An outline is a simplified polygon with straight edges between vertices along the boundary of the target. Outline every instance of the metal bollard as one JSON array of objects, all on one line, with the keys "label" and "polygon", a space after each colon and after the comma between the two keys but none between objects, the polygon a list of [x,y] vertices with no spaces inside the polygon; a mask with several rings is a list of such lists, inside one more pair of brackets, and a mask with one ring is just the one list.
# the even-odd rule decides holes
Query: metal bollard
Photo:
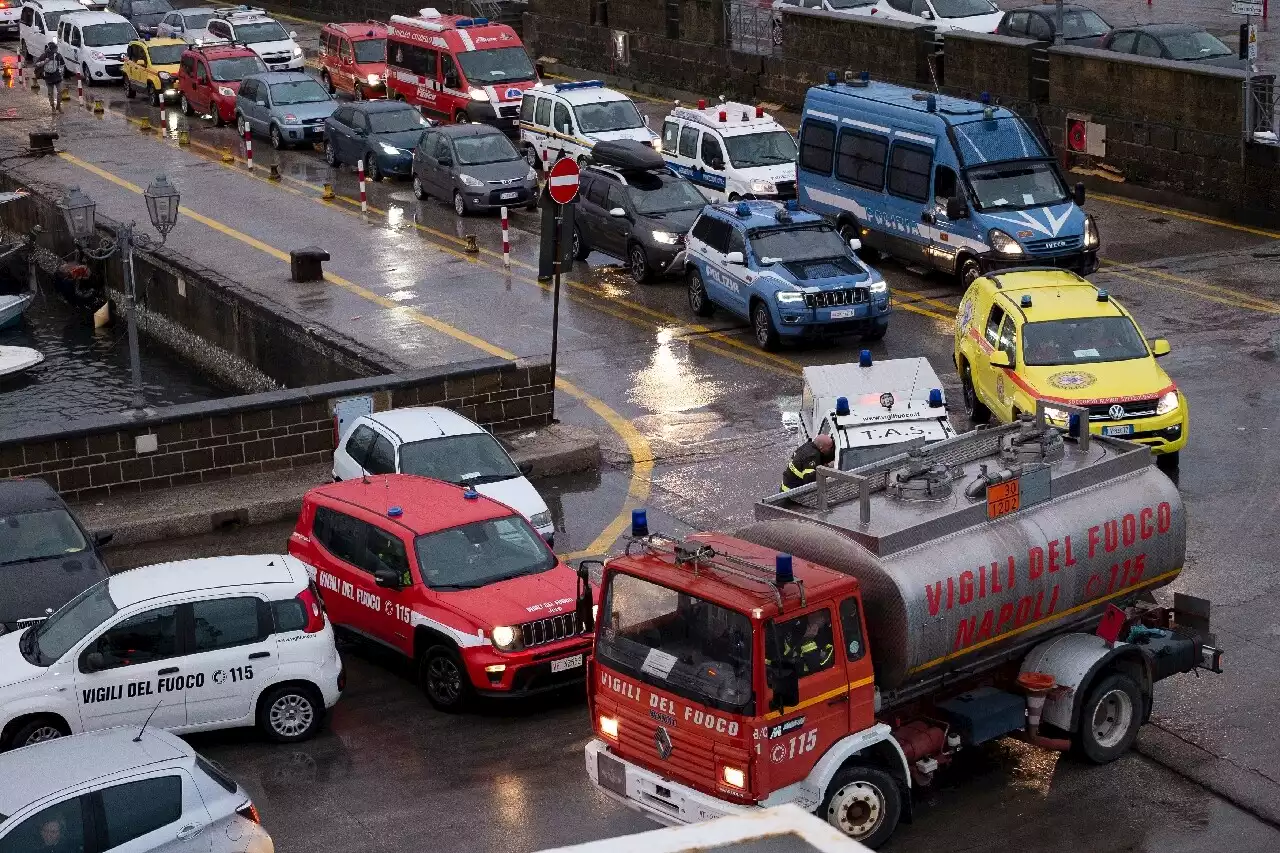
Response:
[{"label": "metal bollard", "polygon": [[228,148],[223,148],[221,155],[221,162],[224,164],[231,164],[235,162],[235,157],[232,151]]},{"label": "metal bollard", "polygon": [[267,177],[268,181],[279,182],[283,179],[279,170],[278,164],[274,163],[269,166],[269,173]]},{"label": "metal bollard", "polygon": [[93,102],[92,111],[94,115],[100,118],[104,115],[105,111],[104,102],[99,98],[95,98]]},{"label": "metal bollard", "polygon": [[479,253],[479,249],[476,235],[472,234],[467,234],[465,237],[465,241],[464,252],[469,253]]},{"label": "metal bollard", "polygon": [[503,264],[504,268],[510,268],[510,250],[508,224],[508,209],[504,205],[500,210],[501,216],[502,245],[503,257]]},{"label": "metal bollard", "polygon": [[323,186],[322,199],[327,201],[335,199],[335,194],[333,184],[326,182]]},{"label": "metal bollard", "polygon": [[243,135],[246,154],[246,162],[249,170],[253,170],[253,164],[252,141],[251,132],[246,123]]},{"label": "metal bollard", "polygon": [[184,127],[180,127],[177,132],[177,141],[180,146],[186,146],[190,144],[189,130]]},{"label": "metal bollard", "polygon": [[77,76],[77,97],[81,105],[85,107],[86,103],[83,85],[83,76],[78,73]]},{"label": "metal bollard", "polygon": [[364,160],[362,158],[358,163],[359,197],[362,213],[367,213],[368,210],[365,179]]}]

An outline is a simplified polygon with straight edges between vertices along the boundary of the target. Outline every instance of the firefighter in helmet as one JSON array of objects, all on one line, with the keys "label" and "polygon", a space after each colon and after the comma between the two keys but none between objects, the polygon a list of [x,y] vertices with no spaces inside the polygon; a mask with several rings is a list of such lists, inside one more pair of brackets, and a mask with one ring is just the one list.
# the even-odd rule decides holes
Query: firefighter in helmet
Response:
[{"label": "firefighter in helmet", "polygon": [[831,435],[819,434],[809,441],[801,445],[793,454],[788,467],[783,474],[781,491],[785,492],[804,484],[813,482],[816,476],[816,468],[820,465],[829,464],[835,459],[835,444]]},{"label": "firefighter in helmet", "polygon": [[791,622],[790,628],[783,640],[782,655],[783,659],[796,661],[801,677],[825,670],[832,662],[834,655],[833,637],[828,612],[824,608],[812,613],[806,618],[799,618]]}]

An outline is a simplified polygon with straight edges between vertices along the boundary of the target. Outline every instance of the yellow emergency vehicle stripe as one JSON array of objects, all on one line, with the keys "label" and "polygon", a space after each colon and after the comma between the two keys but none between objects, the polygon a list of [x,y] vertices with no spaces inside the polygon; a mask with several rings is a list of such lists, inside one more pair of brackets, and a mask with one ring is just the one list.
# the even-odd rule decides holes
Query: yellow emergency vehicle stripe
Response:
[{"label": "yellow emergency vehicle stripe", "polygon": [[789,715],[794,712],[834,698],[859,688],[870,684],[875,680],[872,676],[860,680],[824,693],[806,700],[795,706],[789,707],[783,711],[773,711],[765,715],[766,720],[779,718],[785,714]]}]

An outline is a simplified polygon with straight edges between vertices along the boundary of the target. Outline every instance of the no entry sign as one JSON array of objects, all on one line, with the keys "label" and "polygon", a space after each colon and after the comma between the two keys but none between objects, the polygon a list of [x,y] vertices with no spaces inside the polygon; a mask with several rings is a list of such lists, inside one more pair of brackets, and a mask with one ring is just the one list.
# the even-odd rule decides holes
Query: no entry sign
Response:
[{"label": "no entry sign", "polygon": [[567,156],[554,163],[548,174],[548,193],[555,202],[562,205],[568,204],[575,199],[579,189],[580,170],[576,162]]}]

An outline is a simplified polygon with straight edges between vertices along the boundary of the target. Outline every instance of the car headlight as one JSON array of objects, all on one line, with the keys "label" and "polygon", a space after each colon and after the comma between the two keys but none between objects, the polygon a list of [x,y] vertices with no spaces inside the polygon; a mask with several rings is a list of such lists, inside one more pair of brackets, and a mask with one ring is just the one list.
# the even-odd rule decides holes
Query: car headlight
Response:
[{"label": "car headlight", "polygon": [[652,148],[657,152],[660,153],[663,151],[663,146],[661,138],[656,138],[651,141]]},{"label": "car headlight", "polygon": [[552,525],[552,516],[548,509],[534,514],[530,519],[530,524],[536,528],[542,528]]},{"label": "car headlight", "polygon": [[601,715],[599,718],[600,734],[617,741],[619,732],[618,718]]},{"label": "car headlight", "polygon": [[465,186],[478,188],[484,186],[483,182],[467,174],[464,173],[459,176],[461,181]]},{"label": "car headlight", "polygon": [[1020,244],[1016,240],[1006,233],[998,229],[992,229],[989,231],[988,240],[994,250],[1001,254],[1012,256],[1018,256],[1023,254],[1023,250]]},{"label": "car headlight", "polygon": [[378,143],[381,149],[386,155],[396,156],[401,154],[401,150],[393,146],[383,143]]},{"label": "car headlight", "polygon": [[768,194],[772,194],[776,193],[776,186],[774,182],[765,180],[754,180],[750,182],[750,189],[753,193]]},{"label": "car headlight", "polygon": [[1175,411],[1180,406],[1177,391],[1173,390],[1164,394],[1157,403],[1156,414],[1161,415]]},{"label": "car headlight", "polygon": [[219,87],[217,92],[221,95],[225,97],[235,97],[236,94],[235,91],[228,87]]},{"label": "car headlight", "polygon": [[537,174],[536,170],[531,167],[528,170],[526,177],[526,181],[535,182],[537,181]]},{"label": "car headlight", "polygon": [[469,89],[469,95],[472,100],[484,102],[489,100],[489,95],[482,89],[473,87]]},{"label": "car headlight", "polygon": [[370,74],[366,77],[368,85],[378,85],[380,82],[380,75],[376,74]]},{"label": "car headlight", "polygon": [[295,124],[298,122],[297,116],[293,114],[284,114],[283,119],[286,123]]},{"label": "car headlight", "polygon": [[293,47],[292,54],[294,58],[300,57],[304,54],[300,47]]},{"label": "car headlight", "polygon": [[162,71],[158,73],[158,78],[163,81],[171,80],[171,74],[168,72]]},{"label": "car headlight", "polygon": [[492,644],[501,651],[518,651],[522,646],[522,638],[517,628],[506,626],[497,626],[492,629],[491,634]]},{"label": "car headlight", "polygon": [[1097,248],[1100,242],[1098,232],[1095,221],[1091,215],[1086,215],[1084,226],[1084,247],[1087,249]]},{"label": "car headlight", "polygon": [[886,293],[888,289],[886,281],[882,280],[874,281],[870,284],[869,289],[872,294],[881,294]]},{"label": "car headlight", "polygon": [[797,291],[780,291],[775,294],[776,301],[780,303],[802,303],[805,299],[805,294]]},{"label": "car headlight", "polygon": [[105,61],[106,57],[103,53],[95,51],[90,54],[91,58],[95,60],[100,62]]},{"label": "car headlight", "polygon": [[678,239],[678,235],[667,231],[659,230],[655,230],[651,232],[653,238],[658,243],[665,245],[674,245]]}]

